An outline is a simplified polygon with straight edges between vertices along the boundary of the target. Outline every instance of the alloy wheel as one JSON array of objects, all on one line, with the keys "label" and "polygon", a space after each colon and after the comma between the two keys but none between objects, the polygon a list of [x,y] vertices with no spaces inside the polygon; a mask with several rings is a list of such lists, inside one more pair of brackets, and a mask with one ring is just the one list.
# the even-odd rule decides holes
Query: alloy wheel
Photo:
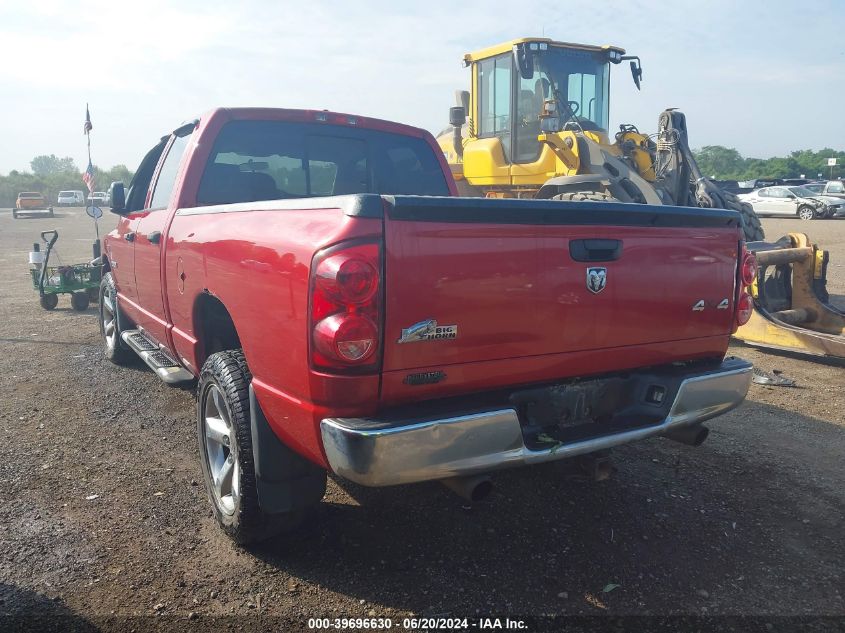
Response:
[{"label": "alloy wheel", "polygon": [[117,344],[117,330],[116,311],[114,303],[114,296],[108,287],[103,294],[103,299],[101,307],[101,316],[103,329],[103,333],[106,345],[109,350],[114,350]]},{"label": "alloy wheel", "polygon": [[237,453],[237,445],[229,411],[223,393],[215,383],[208,386],[202,406],[202,420],[205,448],[205,457],[212,482],[212,488],[216,504],[221,511],[227,515],[234,514],[239,496],[240,470]]}]

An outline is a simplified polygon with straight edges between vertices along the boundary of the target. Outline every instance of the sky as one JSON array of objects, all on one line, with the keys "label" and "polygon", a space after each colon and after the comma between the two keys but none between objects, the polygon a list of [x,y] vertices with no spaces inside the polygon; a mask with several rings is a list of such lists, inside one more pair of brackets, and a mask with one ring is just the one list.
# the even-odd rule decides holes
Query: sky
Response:
[{"label": "sky", "polygon": [[611,87],[611,132],[621,123],[634,123],[642,131],[655,132],[660,111],[673,106],[686,112],[691,146],[720,145],[737,148],[743,155],[765,158],[799,149],[845,148],[845,0],[764,1],[750,0],[596,0],[536,1],[414,0],[335,2],[320,0],[161,1],[119,2],[100,0],[0,0],[0,173],[30,169],[29,160],[42,153],[73,157],[79,167],[88,164],[83,126],[86,101],[91,105],[93,162],[105,169],[120,163],[134,170],[147,149],[177,125],[217,106],[261,106],[333,110],[400,121],[438,132],[446,126],[456,89],[469,89],[469,71],[460,64],[464,53],[517,37],[543,36],[562,41],[620,46],[643,58],[643,91],[636,91],[626,66],[614,66]]}]

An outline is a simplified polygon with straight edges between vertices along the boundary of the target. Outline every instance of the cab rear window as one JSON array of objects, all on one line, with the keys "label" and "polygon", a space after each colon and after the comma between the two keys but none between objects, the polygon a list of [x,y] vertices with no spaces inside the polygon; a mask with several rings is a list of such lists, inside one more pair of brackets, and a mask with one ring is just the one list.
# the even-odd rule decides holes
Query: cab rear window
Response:
[{"label": "cab rear window", "polygon": [[424,139],[362,128],[304,123],[269,121],[234,121],[225,125],[218,136],[202,177],[196,200],[201,204],[213,204],[363,193],[435,195],[449,195],[449,189],[436,154]]}]

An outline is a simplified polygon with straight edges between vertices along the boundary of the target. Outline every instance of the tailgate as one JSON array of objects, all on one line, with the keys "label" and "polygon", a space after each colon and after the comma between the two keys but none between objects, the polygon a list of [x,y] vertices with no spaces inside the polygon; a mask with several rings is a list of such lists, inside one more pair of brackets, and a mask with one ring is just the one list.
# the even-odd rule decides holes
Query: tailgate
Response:
[{"label": "tailgate", "polygon": [[731,211],[631,205],[548,201],[401,197],[386,198],[385,231],[386,255],[386,290],[384,372],[642,345],[723,336],[726,344],[732,328],[739,216]]}]

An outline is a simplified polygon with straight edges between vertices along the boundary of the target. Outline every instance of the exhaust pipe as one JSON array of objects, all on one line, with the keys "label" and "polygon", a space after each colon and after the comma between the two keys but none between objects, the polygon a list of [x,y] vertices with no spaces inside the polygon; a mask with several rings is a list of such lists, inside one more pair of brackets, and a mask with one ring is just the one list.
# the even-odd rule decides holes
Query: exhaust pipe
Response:
[{"label": "exhaust pipe", "polygon": [[709,429],[701,424],[698,424],[670,430],[663,434],[663,437],[691,446],[700,446],[707,438],[709,434]]},{"label": "exhaust pipe", "polygon": [[463,155],[463,149],[462,128],[466,121],[466,109],[462,106],[450,107],[449,116],[449,122],[453,129],[453,144],[454,150],[458,158],[461,159]]},{"label": "exhaust pipe", "polygon": [[608,451],[600,451],[595,453],[584,455],[579,459],[579,465],[584,472],[595,482],[599,482],[607,480],[612,476],[616,469],[614,467]]},{"label": "exhaust pipe", "polygon": [[459,496],[471,502],[476,503],[481,501],[487,497],[492,490],[493,484],[489,475],[477,475],[473,476],[457,477],[440,480],[441,483]]}]

